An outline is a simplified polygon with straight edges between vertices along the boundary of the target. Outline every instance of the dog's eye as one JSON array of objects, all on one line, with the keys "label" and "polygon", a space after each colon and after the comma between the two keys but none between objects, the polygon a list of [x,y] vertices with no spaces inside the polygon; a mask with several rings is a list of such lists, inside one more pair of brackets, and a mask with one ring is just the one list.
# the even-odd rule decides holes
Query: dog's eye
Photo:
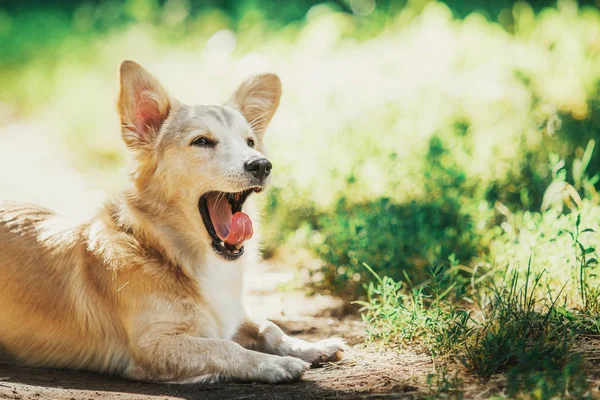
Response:
[{"label": "dog's eye", "polygon": [[215,142],[205,137],[199,137],[195,139],[191,142],[192,147],[193,146],[202,147],[213,147],[217,144]]},{"label": "dog's eye", "polygon": [[248,138],[247,141],[247,145],[252,148],[254,148],[255,144],[255,142],[252,138]]}]

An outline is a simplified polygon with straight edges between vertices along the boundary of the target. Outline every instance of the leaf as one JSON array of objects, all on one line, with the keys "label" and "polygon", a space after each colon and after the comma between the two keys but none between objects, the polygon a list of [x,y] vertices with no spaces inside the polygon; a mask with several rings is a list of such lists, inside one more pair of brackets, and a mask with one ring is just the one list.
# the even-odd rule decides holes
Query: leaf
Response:
[{"label": "leaf", "polygon": [[565,164],[564,160],[559,160],[559,156],[555,154],[551,154],[550,157],[552,165],[553,163],[552,171],[554,175],[557,175],[560,170],[565,166]]},{"label": "leaf", "polygon": [[587,228],[582,231],[580,232],[582,233],[586,233],[590,232],[594,233],[596,232],[595,230],[590,228]]},{"label": "leaf", "polygon": [[367,264],[363,262],[363,266],[368,269],[368,271],[372,273],[377,280],[383,285],[383,281],[379,275]]},{"label": "leaf", "polygon": [[592,258],[588,260],[587,260],[585,264],[586,266],[586,267],[591,265],[592,264],[596,265],[598,264],[598,260],[596,258]]},{"label": "leaf", "polygon": [[440,300],[445,298],[457,284],[459,282],[455,282],[443,292],[439,297]]},{"label": "leaf", "polygon": [[582,172],[583,173],[587,168],[591,159],[595,145],[595,142],[592,138],[588,143],[588,144],[584,153],[581,160]]},{"label": "leaf", "polygon": [[576,158],[573,162],[571,172],[574,181],[575,187],[579,187],[583,174],[584,171],[581,160],[577,159]]}]

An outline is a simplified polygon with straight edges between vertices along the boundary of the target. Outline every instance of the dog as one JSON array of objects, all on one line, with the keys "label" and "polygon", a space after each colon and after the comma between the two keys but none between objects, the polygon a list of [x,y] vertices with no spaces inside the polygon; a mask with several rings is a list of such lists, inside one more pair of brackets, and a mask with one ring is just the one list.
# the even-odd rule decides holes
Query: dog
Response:
[{"label": "dog", "polygon": [[132,60],[121,63],[118,107],[123,142],[134,157],[129,188],[103,205],[94,218],[85,222],[74,222],[38,206],[4,202],[0,210],[0,345],[16,363],[30,366],[77,369],[121,375],[132,380],[179,383],[242,381],[277,383],[298,380],[311,365],[340,360],[347,347],[342,339],[333,338],[311,343],[288,336],[272,322],[253,322],[242,304],[242,277],[244,265],[255,261],[259,255],[254,223],[257,214],[249,197],[264,190],[270,181],[272,165],[265,156],[263,136],[281,100],[281,82],[275,74],[258,75],[243,82],[224,106],[187,106],[170,96],[156,78]]}]

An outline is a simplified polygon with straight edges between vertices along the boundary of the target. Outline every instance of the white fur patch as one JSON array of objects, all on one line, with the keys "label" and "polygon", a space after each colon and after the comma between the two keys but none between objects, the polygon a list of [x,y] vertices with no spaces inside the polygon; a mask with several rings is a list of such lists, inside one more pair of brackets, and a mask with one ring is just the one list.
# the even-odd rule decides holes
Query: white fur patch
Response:
[{"label": "white fur patch", "polygon": [[229,340],[234,336],[245,317],[245,312],[242,301],[243,268],[240,262],[232,262],[221,259],[218,255],[207,254],[204,264],[198,272],[197,277],[203,297],[207,302],[219,324],[218,338]]}]

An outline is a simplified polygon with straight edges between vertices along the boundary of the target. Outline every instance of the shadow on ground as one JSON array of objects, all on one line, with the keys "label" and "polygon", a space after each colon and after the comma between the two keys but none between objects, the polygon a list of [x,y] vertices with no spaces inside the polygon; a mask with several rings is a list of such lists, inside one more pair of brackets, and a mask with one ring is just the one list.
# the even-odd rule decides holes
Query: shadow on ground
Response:
[{"label": "shadow on ground", "polygon": [[378,353],[355,349],[348,360],[337,365],[330,365],[309,371],[302,381],[286,384],[273,385],[252,383],[229,383],[182,385],[133,382],[121,378],[91,373],[21,367],[9,365],[0,365],[0,398],[17,400],[34,399],[84,400],[91,399],[205,399],[209,400],[216,399],[331,399],[422,398],[425,394],[421,385],[413,379],[399,380],[398,377],[412,375],[416,372],[424,372],[431,367],[430,361],[424,358],[401,361],[396,353]]},{"label": "shadow on ground", "polygon": [[344,393],[337,390],[326,390],[320,387],[316,382],[306,381],[282,385],[250,384],[234,383],[191,385],[156,384],[133,382],[116,377],[99,375],[91,373],[40,369],[0,365],[0,397],[11,399],[105,399],[112,398],[129,399],[150,398],[183,399],[304,399],[316,397],[325,398],[342,396],[346,398],[352,397],[352,393]]}]

